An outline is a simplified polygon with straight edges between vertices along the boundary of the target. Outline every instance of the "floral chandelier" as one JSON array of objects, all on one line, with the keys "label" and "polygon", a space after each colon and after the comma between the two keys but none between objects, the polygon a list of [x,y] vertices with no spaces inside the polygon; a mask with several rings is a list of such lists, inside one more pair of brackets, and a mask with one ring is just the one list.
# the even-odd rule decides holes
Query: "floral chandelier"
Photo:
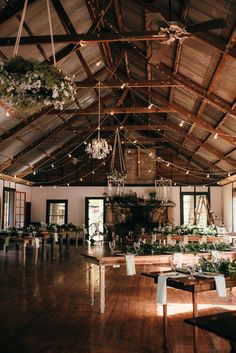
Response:
[{"label": "floral chandelier", "polygon": [[92,140],[88,145],[86,148],[86,152],[89,153],[91,158],[96,159],[105,159],[112,149],[112,148],[105,139],[100,137],[100,126],[101,122],[100,105],[100,96],[101,98],[100,87],[101,83],[99,81],[98,85],[99,89],[98,109],[98,137]]},{"label": "floral chandelier", "polygon": [[53,39],[53,35],[49,0],[46,0],[48,15],[52,49],[54,66],[44,62],[40,62],[18,56],[19,46],[27,8],[28,0],[25,0],[24,6],[19,27],[13,54],[13,57],[6,62],[0,62],[0,98],[15,107],[24,110],[31,114],[38,112],[44,107],[53,105],[55,109],[59,109],[62,110],[65,104],[75,100],[76,91],[73,78],[68,75],[63,73],[61,69],[57,66]]}]

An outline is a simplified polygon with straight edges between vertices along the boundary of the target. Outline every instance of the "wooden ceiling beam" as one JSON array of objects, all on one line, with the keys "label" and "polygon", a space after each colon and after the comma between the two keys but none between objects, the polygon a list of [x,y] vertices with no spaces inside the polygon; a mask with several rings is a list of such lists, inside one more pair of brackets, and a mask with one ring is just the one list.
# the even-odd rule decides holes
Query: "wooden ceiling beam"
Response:
[{"label": "wooden ceiling beam", "polygon": [[[103,115],[112,114],[110,115],[117,114],[138,114],[149,113],[149,114],[156,113],[169,112],[173,112],[177,111],[174,108],[170,107],[154,107],[150,108],[141,106],[137,106],[135,107],[121,107],[105,108],[101,108],[100,113]],[[86,115],[97,115],[98,113],[98,109],[96,108],[88,108],[77,110],[79,109],[72,109],[68,108],[63,111],[63,114],[76,114],[77,116]],[[48,114],[56,114],[59,112],[58,111],[54,109],[50,111],[49,110]]]},{"label": "wooden ceiling beam", "polygon": [[[217,36],[209,32],[205,31],[203,32],[205,33],[200,33],[200,32],[192,34],[191,37],[205,44],[210,46],[216,50],[222,53],[226,53],[226,55],[235,59],[236,57],[236,51],[234,47],[234,43],[230,43],[232,44],[227,48],[225,48],[225,43],[223,39],[221,39]],[[153,2],[149,3],[145,0],[130,0],[134,5],[135,6],[140,5],[151,13],[160,13],[164,18],[168,20],[169,16],[169,14],[168,10],[164,9],[158,2]],[[173,11],[172,12],[172,21],[182,22],[181,21],[181,19],[178,14]]]},{"label": "wooden ceiling beam", "polygon": [[162,104],[174,110],[181,115],[182,119],[188,122],[194,122],[198,128],[199,128],[205,131],[209,131],[211,133],[218,133],[220,136],[220,138],[226,141],[235,146],[236,146],[236,137],[232,136],[225,135],[225,131],[219,128],[215,128],[209,123],[202,118],[194,114],[183,107],[176,103],[171,103],[161,95],[153,91],[151,91],[152,96],[156,99]]},{"label": "wooden ceiling beam", "polygon": [[[106,80],[100,81],[101,85],[101,89],[118,88],[120,88],[123,84],[123,83],[129,88],[151,87],[180,87],[184,85],[180,83],[174,83],[173,81],[167,80],[153,80],[149,79],[145,80],[138,80],[123,78],[121,79],[119,75],[119,80],[117,81]],[[77,81],[76,83],[76,87],[81,88],[93,88],[97,86],[97,81],[92,80],[85,80],[81,82]]]},{"label": "wooden ceiling beam", "polygon": [[[211,104],[221,111],[226,112],[236,117],[236,108],[232,110],[231,106],[228,102],[216,95],[212,93],[213,94],[208,95],[205,89],[193,81],[179,73],[173,74],[170,68],[165,65],[161,63],[156,66],[148,62],[148,59],[145,59],[146,53],[140,49],[139,50],[142,54],[140,54],[140,60],[147,63],[151,66],[161,75],[162,75],[164,80],[167,80],[173,83],[178,83],[183,85],[183,88],[187,89],[192,95],[196,94],[196,96],[206,99],[207,103]],[[129,43],[123,43],[122,48],[128,51],[133,53],[134,55],[138,55],[138,51],[133,48]]]},{"label": "wooden ceiling beam", "polygon": [[[167,39],[167,36],[157,34],[157,31],[152,31],[148,32],[132,32],[114,33],[100,32],[99,34],[93,33],[88,32],[84,34],[76,34],[78,33],[70,34],[66,34],[54,35],[53,39],[55,43],[77,43],[84,42],[88,44],[91,43],[116,42],[126,42],[135,41],[133,42],[141,41],[154,40],[163,41]],[[39,36],[22,36],[20,44],[24,45],[51,44],[51,39],[50,35],[43,35]],[[0,37],[0,47],[5,46],[3,47],[15,46],[16,37]]]},{"label": "wooden ceiling beam", "polygon": [[[175,124],[171,123],[171,125],[175,131],[177,131],[187,140],[199,146],[199,148],[202,148],[209,152],[213,155],[220,159],[224,160],[226,162],[236,168],[236,161],[231,158],[226,156],[219,150],[213,146],[207,143],[204,143],[203,145],[204,140],[198,138],[191,133],[190,134],[183,129],[185,128],[182,128],[179,126]],[[215,162],[211,164],[215,165]]]},{"label": "wooden ceiling beam", "polygon": [[[224,54],[222,54],[222,55],[217,66],[215,71],[211,79],[207,89],[207,95],[210,95],[214,89],[215,85],[215,84],[219,78],[220,78],[226,62],[228,61],[228,57]],[[205,108],[207,104],[207,100],[205,98],[201,103],[198,110],[197,115],[198,116],[199,116],[203,113]],[[226,47],[230,44],[232,40],[236,41],[236,28],[234,28],[227,42]],[[211,135],[212,134],[208,134],[207,138],[204,140],[203,144],[208,141],[208,140]],[[194,127],[194,123],[189,130],[190,131],[192,132]],[[232,110],[236,107],[233,105],[231,109]],[[226,119],[227,113],[224,117],[224,121]],[[219,124],[217,124],[217,128],[219,128]],[[182,143],[184,144],[185,140],[185,138]],[[197,152],[200,147],[195,151]]]},{"label": "wooden ceiling beam", "polygon": [[[165,130],[174,130],[175,132],[175,126],[170,124],[160,123],[161,124],[149,125],[123,125],[125,126],[119,125],[101,125],[100,130],[103,131],[114,131],[118,128],[122,131],[130,130],[133,131],[146,131]],[[67,129],[75,131],[80,131],[91,132],[95,130],[97,126],[92,126],[88,128],[79,127],[73,126],[72,126],[67,128]]]},{"label": "wooden ceiling beam", "polygon": [[[97,8],[100,6],[99,2],[95,3],[89,2],[91,1],[86,0],[86,4],[92,23],[92,24],[94,28],[89,32],[95,33],[99,33],[103,28],[104,30],[104,18],[106,13],[111,5],[113,1],[114,0],[108,0],[103,8]],[[109,45],[109,43],[99,43],[100,52],[101,52],[103,59],[106,64],[106,66],[111,67],[113,64],[113,60],[111,52]],[[97,22],[96,19],[100,19]]]},{"label": "wooden ceiling beam", "polygon": [[[209,167],[210,168],[214,168],[219,174],[224,175],[225,174],[225,170],[221,169],[222,168],[217,167],[207,160],[201,156],[199,155],[194,155],[194,157],[193,159],[189,161],[189,163],[194,162],[194,163],[198,163],[198,162],[204,165]],[[180,145],[177,141],[173,139],[168,136],[164,135],[166,136],[162,136],[166,141],[171,143],[179,147]],[[188,153],[192,152],[187,148],[184,147],[185,151]]]}]

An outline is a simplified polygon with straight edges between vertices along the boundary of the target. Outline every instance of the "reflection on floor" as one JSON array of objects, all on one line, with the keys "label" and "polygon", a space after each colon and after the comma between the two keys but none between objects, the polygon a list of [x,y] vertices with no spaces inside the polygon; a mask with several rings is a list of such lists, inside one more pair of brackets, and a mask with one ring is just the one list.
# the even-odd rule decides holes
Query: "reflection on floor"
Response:
[{"label": "reflection on floor", "polygon": [[[145,278],[140,275],[141,271],[155,270],[155,267],[142,266],[138,267],[138,275],[134,277],[127,277],[124,268],[106,269],[106,311],[104,315],[99,315],[98,290],[98,275],[96,271],[96,299],[94,308],[90,306],[88,296],[88,273],[86,265],[79,253],[83,247],[77,249],[71,246],[70,255],[63,258],[43,261],[39,260],[36,267],[33,263],[33,257],[28,256],[25,269],[21,265],[20,258],[11,250],[6,256],[0,251],[0,279],[1,283],[0,300],[0,353],[132,353],[153,353],[162,352],[162,311],[160,306],[156,311],[155,299],[156,287],[149,278]],[[192,353],[192,328],[183,322],[184,318],[191,317],[191,295],[171,288],[168,293],[170,302],[169,311],[171,318],[169,322],[169,333],[170,353]],[[199,296],[200,308],[200,314],[205,314],[222,311],[229,309],[236,310],[236,288],[232,292],[228,292],[227,298],[218,298],[215,292],[205,293]],[[200,331],[199,348],[199,353],[229,353],[229,346],[227,342],[214,335]]]}]

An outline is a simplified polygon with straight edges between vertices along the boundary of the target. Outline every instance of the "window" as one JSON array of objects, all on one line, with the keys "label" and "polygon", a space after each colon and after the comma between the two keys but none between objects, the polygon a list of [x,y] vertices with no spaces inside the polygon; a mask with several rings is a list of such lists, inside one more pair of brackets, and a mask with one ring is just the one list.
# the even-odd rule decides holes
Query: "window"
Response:
[{"label": "window", "polygon": [[3,228],[6,229],[14,226],[14,203],[15,193],[15,189],[8,188],[4,188],[3,199]]},{"label": "window", "polygon": [[26,193],[24,192],[16,192],[15,203],[15,225],[17,228],[20,227],[24,227],[25,223],[25,215],[26,197]]},{"label": "window", "polygon": [[233,231],[236,232],[236,188],[234,188],[233,191]]},{"label": "window", "polygon": [[196,192],[192,193],[181,193],[181,223],[187,225],[191,225],[195,224],[195,223],[201,227],[206,227],[208,222],[208,208],[209,210],[208,201],[208,194],[206,193],[199,193]]},{"label": "window", "polygon": [[60,225],[67,224],[68,201],[66,200],[47,200],[47,204],[46,223],[49,224],[55,224]]}]

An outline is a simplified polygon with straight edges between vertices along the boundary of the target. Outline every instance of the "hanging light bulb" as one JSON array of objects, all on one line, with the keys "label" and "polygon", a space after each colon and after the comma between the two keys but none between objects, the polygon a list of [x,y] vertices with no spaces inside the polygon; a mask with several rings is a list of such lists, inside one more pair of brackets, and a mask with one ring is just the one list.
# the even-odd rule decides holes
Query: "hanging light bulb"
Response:
[{"label": "hanging light bulb", "polygon": [[100,123],[101,118],[100,113],[100,96],[101,98],[100,87],[101,83],[100,82],[98,83],[99,87],[98,108],[98,135],[96,139],[94,139],[89,143],[88,144],[85,150],[86,150],[86,152],[90,154],[93,159],[105,159],[112,149],[112,147],[107,143],[106,139],[100,137],[100,127],[101,121]]},{"label": "hanging light bulb", "polygon": [[218,139],[218,133],[215,133],[214,138],[214,139]]},{"label": "hanging light bulb", "polygon": [[184,123],[184,121],[182,120],[179,125],[181,127],[183,127]]},{"label": "hanging light bulb", "polygon": [[68,156],[70,159],[72,157],[71,153],[69,153]]},{"label": "hanging light bulb", "polygon": [[186,174],[189,174],[189,170],[188,171],[187,169]]}]

